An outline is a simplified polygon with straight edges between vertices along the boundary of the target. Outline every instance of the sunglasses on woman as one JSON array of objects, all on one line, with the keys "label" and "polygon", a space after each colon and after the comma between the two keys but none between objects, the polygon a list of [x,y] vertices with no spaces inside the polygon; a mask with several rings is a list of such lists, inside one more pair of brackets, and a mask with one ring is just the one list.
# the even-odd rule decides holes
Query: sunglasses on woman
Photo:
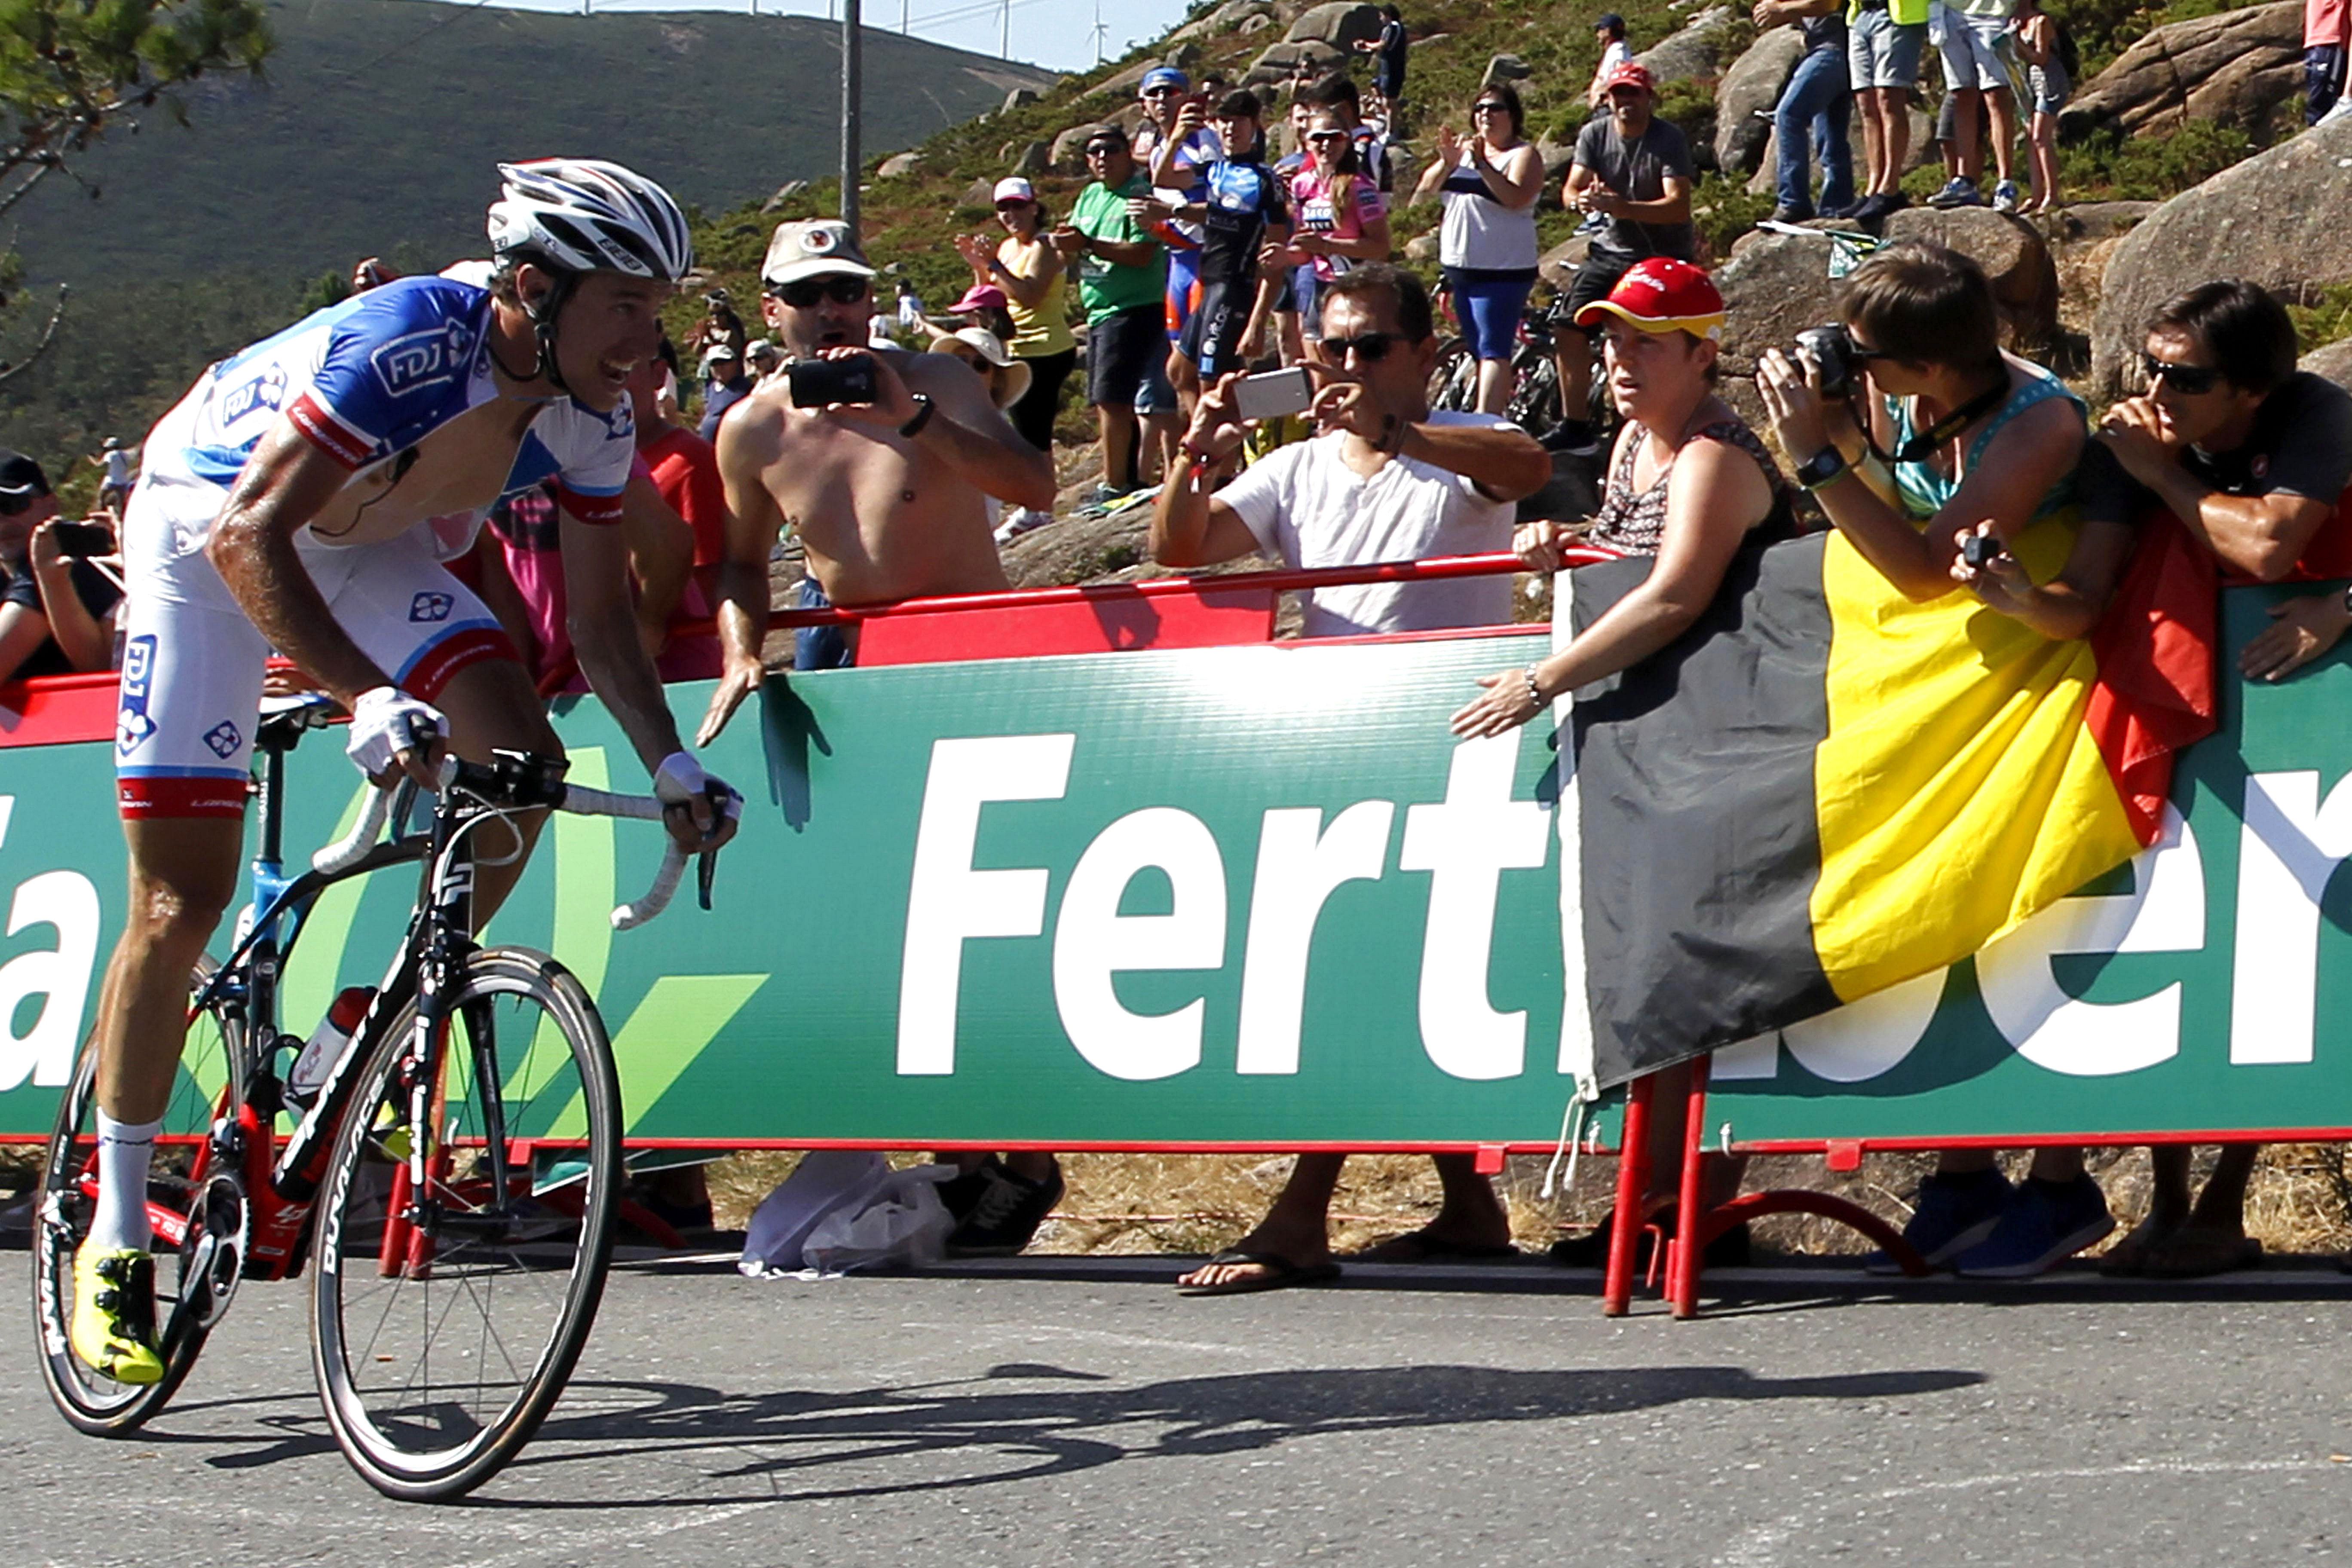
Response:
[{"label": "sunglasses on woman", "polygon": [[2151,390],[2159,379],[2177,393],[2186,395],[2199,395],[2211,391],[2218,384],[2220,374],[2217,368],[2188,365],[2163,361],[2143,352],[2140,357],[2145,374]]},{"label": "sunglasses on woman", "polygon": [[1481,102],[1474,104],[1472,111],[1474,115],[1508,113],[1508,105],[1497,102]]},{"label": "sunglasses on woman", "polygon": [[1349,133],[1343,132],[1310,132],[1307,139],[1312,144],[1324,144],[1343,143],[1349,140]]},{"label": "sunglasses on woman", "polygon": [[834,275],[799,280],[772,287],[769,291],[786,305],[795,309],[812,309],[824,298],[842,304],[855,304],[866,298],[871,288],[870,279],[848,275]]}]

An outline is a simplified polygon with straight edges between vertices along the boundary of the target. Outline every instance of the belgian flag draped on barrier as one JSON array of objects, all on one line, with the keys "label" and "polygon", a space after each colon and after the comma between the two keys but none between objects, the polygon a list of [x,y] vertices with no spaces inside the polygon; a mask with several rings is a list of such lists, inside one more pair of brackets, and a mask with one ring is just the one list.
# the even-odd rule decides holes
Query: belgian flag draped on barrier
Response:
[{"label": "belgian flag draped on barrier", "polygon": [[[1594,1079],[1604,1087],[1827,1011],[1969,955],[2156,841],[2177,751],[2212,731],[2216,575],[2210,559],[2168,516],[2146,526],[2126,579],[2093,639],[2053,642],[1959,590],[1925,604],[1907,600],[1834,532],[1742,552],[1708,613],[1678,643],[1619,677],[1578,692],[1573,706],[1573,809]],[[1575,570],[1571,624],[1581,629],[1648,574],[1646,558]],[[2037,582],[2054,576],[2074,537],[2072,519],[2053,517],[2029,529],[2011,548]]]}]

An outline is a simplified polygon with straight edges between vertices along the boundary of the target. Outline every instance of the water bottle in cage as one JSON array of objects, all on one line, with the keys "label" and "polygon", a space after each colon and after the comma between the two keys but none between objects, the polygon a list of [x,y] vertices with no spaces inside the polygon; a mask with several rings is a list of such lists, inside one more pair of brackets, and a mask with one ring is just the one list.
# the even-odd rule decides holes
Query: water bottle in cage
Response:
[{"label": "water bottle in cage", "polygon": [[285,1085],[287,1100],[308,1110],[377,994],[373,986],[352,986],[340,993],[312,1036],[303,1046],[288,1074]]}]

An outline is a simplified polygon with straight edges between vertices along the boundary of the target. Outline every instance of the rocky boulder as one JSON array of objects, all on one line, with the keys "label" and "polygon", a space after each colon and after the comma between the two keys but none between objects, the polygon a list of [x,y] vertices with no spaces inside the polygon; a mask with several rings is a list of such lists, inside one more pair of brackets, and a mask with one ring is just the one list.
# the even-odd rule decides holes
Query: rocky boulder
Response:
[{"label": "rocky boulder", "polygon": [[2095,129],[2114,129],[2129,137],[2170,134],[2193,119],[2231,123],[2259,137],[2266,135],[2286,109],[2289,125],[2302,89],[2303,5],[2295,0],[2278,2],[2169,24],[2149,31],[2082,89],[2061,115],[2061,134],[2071,141]]},{"label": "rocky boulder", "polygon": [[1033,89],[1024,87],[1011,89],[1001,106],[1000,112],[1009,113],[1039,101],[1039,94]]},{"label": "rocky boulder", "polygon": [[2352,211],[2352,118],[2319,127],[2231,168],[2167,203],[2117,242],[2104,276],[2100,302],[2092,328],[2093,387],[2104,396],[2116,395],[2124,360],[2141,347],[2143,324],[2158,304],[2184,289],[2214,278],[2234,276],[2286,292],[2352,280],[2352,247],[2344,244],[2344,214]]},{"label": "rocky boulder", "polygon": [[1884,226],[1887,240],[1918,240],[1940,244],[1971,257],[1986,272],[2000,312],[2005,347],[2036,357],[2045,354],[2054,340],[2058,319],[2059,288],[2054,258],[2041,233],[2024,220],[1982,208],[1959,208],[1948,211],[1914,207],[1894,214]]},{"label": "rocky boulder", "polygon": [[1350,53],[1357,41],[1376,41],[1382,27],[1382,16],[1374,5],[1356,0],[1328,0],[1304,12],[1290,26],[1285,37],[1291,42],[1315,40]]},{"label": "rocky boulder", "polygon": [[1268,47],[1254,61],[1241,79],[1241,85],[1253,88],[1286,83],[1293,78],[1301,60],[1308,62],[1318,75],[1343,68],[1349,57],[1328,44],[1312,39],[1295,41],[1286,39]]},{"label": "rocky boulder", "polygon": [[2352,391],[2352,339],[2345,339],[2326,345],[2301,358],[2299,368],[2319,375]]},{"label": "rocky boulder", "polygon": [[809,189],[810,182],[803,179],[790,181],[780,186],[763,204],[761,209],[763,215],[776,212],[804,194]]},{"label": "rocky boulder", "polygon": [[2105,202],[2076,204],[2038,216],[2040,224],[2053,238],[2069,243],[2090,243],[2117,237],[2141,224],[2162,205],[2155,201],[2118,200]]},{"label": "rocky boulder", "polygon": [[993,180],[982,178],[971,183],[960,196],[957,204],[959,210],[974,208],[987,210],[992,208]]},{"label": "rocky boulder", "polygon": [[1046,163],[1054,173],[1071,175],[1086,173],[1085,143],[1100,126],[1095,121],[1065,129],[1056,135],[1047,154]]},{"label": "rocky boulder", "polygon": [[1731,5],[1712,5],[1699,11],[1680,29],[1634,58],[1649,68],[1661,83],[1715,76],[1721,68],[1723,49],[1735,20],[1736,12]]},{"label": "rocky boulder", "polygon": [[1228,0],[1225,4],[1168,34],[1168,42],[1176,43],[1204,38],[1225,32],[1244,30],[1244,23],[1255,20],[1262,26],[1272,25],[1273,6],[1265,0]]},{"label": "rocky boulder", "polygon": [[1520,57],[1514,54],[1503,53],[1493,56],[1481,80],[1481,88],[1528,79],[1533,76],[1533,68]]},{"label": "rocky boulder", "polygon": [[1726,174],[1748,175],[1761,167],[1772,130],[1769,118],[1804,53],[1802,36],[1794,26],[1780,26],[1763,34],[1730,68],[1717,87],[1715,150],[1717,165]]},{"label": "rocky boulder", "polygon": [[876,167],[877,179],[891,179],[902,177],[914,173],[921,163],[921,153],[910,151],[896,154],[884,160]]}]

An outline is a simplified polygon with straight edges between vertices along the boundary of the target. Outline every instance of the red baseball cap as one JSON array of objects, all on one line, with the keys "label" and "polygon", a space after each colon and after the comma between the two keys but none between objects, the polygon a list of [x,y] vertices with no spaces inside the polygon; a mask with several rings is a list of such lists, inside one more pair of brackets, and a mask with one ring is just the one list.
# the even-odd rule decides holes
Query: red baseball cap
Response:
[{"label": "red baseball cap", "polygon": [[1604,94],[1617,87],[1626,85],[1636,87],[1654,97],[1657,89],[1656,79],[1648,68],[1630,58],[1614,68],[1601,84]]},{"label": "red baseball cap", "polygon": [[1594,326],[1603,313],[1619,317],[1643,332],[1659,333],[1682,330],[1705,340],[1721,342],[1726,308],[1721,295],[1705,269],[1688,262],[1667,258],[1652,258],[1637,262],[1625,272],[1606,299],[1585,305],[1578,310],[1573,321],[1580,329]]}]

